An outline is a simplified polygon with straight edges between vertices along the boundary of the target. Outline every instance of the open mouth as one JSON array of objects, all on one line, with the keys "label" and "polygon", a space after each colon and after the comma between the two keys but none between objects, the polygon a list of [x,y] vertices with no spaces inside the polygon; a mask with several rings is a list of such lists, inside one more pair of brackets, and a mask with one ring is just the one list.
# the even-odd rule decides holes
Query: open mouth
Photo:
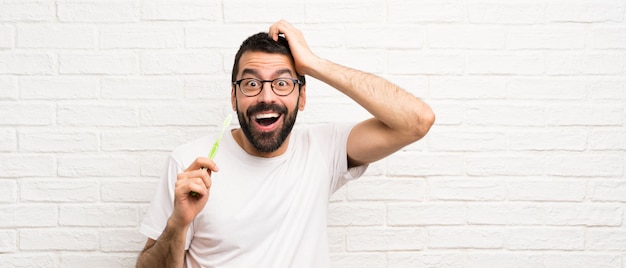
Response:
[{"label": "open mouth", "polygon": [[260,113],[253,116],[253,117],[256,123],[263,127],[267,127],[271,126],[277,122],[280,118],[282,114],[276,113]]}]

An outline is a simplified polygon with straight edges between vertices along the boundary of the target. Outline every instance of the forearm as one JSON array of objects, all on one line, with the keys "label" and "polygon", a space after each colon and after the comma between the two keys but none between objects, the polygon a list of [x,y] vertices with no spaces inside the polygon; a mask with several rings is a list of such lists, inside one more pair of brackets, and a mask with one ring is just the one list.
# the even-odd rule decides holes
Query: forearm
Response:
[{"label": "forearm", "polygon": [[141,268],[156,267],[179,268],[183,267],[184,261],[186,228],[180,228],[172,227],[168,220],[168,224],[161,235],[153,245],[147,245],[141,253],[137,261],[136,267]]},{"label": "forearm", "polygon": [[427,133],[434,120],[434,115],[430,107],[419,99],[408,92],[388,81],[380,77],[343,66],[334,63],[323,59],[320,59],[307,69],[307,73],[311,76],[326,83],[342,92],[355,101],[369,112],[378,120],[394,131],[410,135],[415,135],[421,137]]}]

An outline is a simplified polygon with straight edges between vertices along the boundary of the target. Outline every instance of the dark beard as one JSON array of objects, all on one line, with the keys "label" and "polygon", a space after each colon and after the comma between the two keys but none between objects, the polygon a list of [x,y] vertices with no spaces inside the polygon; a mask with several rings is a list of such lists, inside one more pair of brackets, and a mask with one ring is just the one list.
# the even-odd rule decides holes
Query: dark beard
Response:
[{"label": "dark beard", "polygon": [[[263,153],[270,153],[279,149],[289,135],[295,124],[298,110],[297,108],[299,103],[299,96],[298,101],[293,112],[289,112],[287,108],[274,104],[268,104],[262,103],[258,105],[250,107],[247,111],[246,116],[241,112],[237,105],[237,114],[240,125],[241,128],[246,137],[256,150]],[[266,111],[268,110],[278,112],[282,114],[283,118],[282,126],[280,126],[275,130],[271,132],[261,132],[255,131],[249,126],[252,124],[250,114],[260,111]]]}]

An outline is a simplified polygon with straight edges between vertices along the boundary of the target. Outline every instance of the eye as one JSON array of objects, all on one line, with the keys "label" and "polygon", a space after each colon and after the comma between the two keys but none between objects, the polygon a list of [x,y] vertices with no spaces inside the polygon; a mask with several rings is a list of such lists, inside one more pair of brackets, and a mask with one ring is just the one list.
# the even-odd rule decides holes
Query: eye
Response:
[{"label": "eye", "polygon": [[289,81],[287,80],[279,79],[281,80],[276,80],[275,85],[275,86],[280,87],[288,87],[289,85]]},{"label": "eye", "polygon": [[244,85],[247,87],[258,87],[259,83],[259,81],[255,79],[250,79],[246,81]]}]

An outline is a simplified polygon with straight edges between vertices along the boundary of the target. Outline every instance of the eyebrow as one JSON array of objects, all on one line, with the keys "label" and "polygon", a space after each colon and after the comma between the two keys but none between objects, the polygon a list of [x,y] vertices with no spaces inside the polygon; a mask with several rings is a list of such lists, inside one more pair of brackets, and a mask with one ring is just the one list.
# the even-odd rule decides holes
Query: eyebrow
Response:
[{"label": "eyebrow", "polygon": [[[258,77],[259,75],[256,69],[254,69],[246,68],[242,70],[242,77],[247,74],[249,74]],[[286,68],[284,69],[280,69],[275,72],[275,75],[278,76],[286,73],[290,75],[293,75],[291,70]]]}]

